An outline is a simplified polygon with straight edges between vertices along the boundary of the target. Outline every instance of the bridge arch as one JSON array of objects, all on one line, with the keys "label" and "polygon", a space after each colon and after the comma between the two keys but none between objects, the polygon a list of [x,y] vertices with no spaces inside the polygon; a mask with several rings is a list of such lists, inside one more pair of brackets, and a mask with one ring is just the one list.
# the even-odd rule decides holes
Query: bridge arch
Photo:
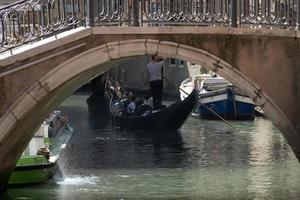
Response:
[{"label": "bridge arch", "polygon": [[161,40],[147,39],[135,39],[113,42],[108,42],[97,47],[85,51],[60,64],[34,83],[8,110],[0,120],[0,125],[2,132],[0,139],[0,143],[4,144],[9,141],[10,146],[4,145],[0,145],[0,151],[3,152],[0,156],[0,163],[5,163],[0,168],[0,185],[7,181],[7,172],[13,169],[15,162],[32,137],[33,131],[50,112],[54,108],[76,89],[94,76],[105,71],[129,57],[150,54],[157,54],[161,56],[189,61],[206,67],[215,71],[230,81],[246,90],[258,105],[260,105],[269,117],[281,130],[288,140],[293,149],[297,153],[299,151],[297,145],[292,142],[297,134],[294,128],[285,115],[269,96],[266,94],[254,83],[234,67],[220,58],[204,50],[178,43]]}]

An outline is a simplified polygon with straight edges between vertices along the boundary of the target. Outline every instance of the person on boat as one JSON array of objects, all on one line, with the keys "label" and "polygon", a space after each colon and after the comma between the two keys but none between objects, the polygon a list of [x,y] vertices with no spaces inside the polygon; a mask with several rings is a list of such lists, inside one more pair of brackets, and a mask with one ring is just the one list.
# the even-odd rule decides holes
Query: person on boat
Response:
[{"label": "person on boat", "polygon": [[135,111],[135,115],[139,116],[143,116],[147,115],[151,113],[153,109],[153,99],[150,95],[146,95],[148,96],[145,96],[143,100],[141,99],[138,101],[137,102]]},{"label": "person on boat", "polygon": [[144,100],[139,98],[138,100],[137,98],[136,104],[136,108],[137,108],[142,105],[144,104]]},{"label": "person on boat", "polygon": [[143,105],[147,105],[153,108],[153,97],[151,95],[147,95],[144,97],[144,101]]},{"label": "person on boat", "polygon": [[117,96],[120,100],[122,98],[121,87],[119,83],[116,83],[115,90]]},{"label": "person on boat", "polygon": [[158,109],[161,107],[163,88],[163,67],[165,59],[165,58],[155,55],[152,56],[152,61],[149,63],[147,65],[148,78],[149,78],[151,94],[153,98],[153,103],[154,109]]},{"label": "person on boat", "polygon": [[134,96],[132,91],[127,92],[127,90],[124,94],[124,97],[121,101],[123,105],[125,111],[127,111],[127,108],[131,101],[132,96]]},{"label": "person on boat", "polygon": [[130,114],[134,114],[136,107],[136,98],[133,94],[133,96],[131,96],[130,102],[127,107],[127,113]]}]

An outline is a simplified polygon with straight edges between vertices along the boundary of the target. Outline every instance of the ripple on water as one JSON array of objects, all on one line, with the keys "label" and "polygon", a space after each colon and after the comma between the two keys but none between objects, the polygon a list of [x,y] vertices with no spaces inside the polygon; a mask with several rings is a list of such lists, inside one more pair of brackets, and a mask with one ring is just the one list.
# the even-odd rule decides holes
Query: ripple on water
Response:
[{"label": "ripple on water", "polygon": [[62,185],[88,185],[86,184],[92,185],[97,184],[95,183],[99,182],[99,177],[94,176],[88,177],[89,176],[81,177],[77,176],[75,177],[66,177],[61,181],[57,182],[57,184]]}]

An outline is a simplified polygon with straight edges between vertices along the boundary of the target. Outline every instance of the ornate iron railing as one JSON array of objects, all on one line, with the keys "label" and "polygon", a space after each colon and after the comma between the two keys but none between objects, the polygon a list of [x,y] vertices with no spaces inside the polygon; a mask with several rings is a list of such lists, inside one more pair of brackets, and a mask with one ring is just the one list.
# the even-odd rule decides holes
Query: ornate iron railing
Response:
[{"label": "ornate iron railing", "polygon": [[86,7],[83,0],[31,0],[29,1],[23,0],[7,6],[0,8],[1,48],[4,51],[13,47],[47,36],[49,36],[55,32],[59,32],[81,25],[85,25],[86,11]]},{"label": "ornate iron railing", "polygon": [[178,25],[226,26],[237,27],[251,26],[260,27],[275,27],[288,29],[299,30],[300,24],[300,0],[22,0],[10,5],[0,8],[0,31],[1,36],[0,43],[2,52],[17,46],[39,39],[47,37],[60,32],[80,26],[111,26],[115,25],[122,26],[155,26]]},{"label": "ornate iron railing", "polygon": [[126,0],[95,0],[93,6],[93,12],[95,13],[94,24],[97,25],[121,25],[121,24],[129,22],[132,17],[130,15],[130,8],[128,2],[130,1]]},{"label": "ornate iron railing", "polygon": [[240,4],[238,12],[240,14],[239,21],[241,25],[246,24],[252,24],[262,26],[275,26],[283,28],[293,29],[297,27],[297,17],[299,21],[299,0],[240,0]]},{"label": "ornate iron railing", "polygon": [[206,25],[210,24],[212,25],[219,24],[228,25],[230,16],[230,1],[228,0],[171,0],[141,0],[142,10],[142,22],[147,22],[151,24],[161,24],[159,25],[168,24],[181,24],[179,25],[188,24]]}]

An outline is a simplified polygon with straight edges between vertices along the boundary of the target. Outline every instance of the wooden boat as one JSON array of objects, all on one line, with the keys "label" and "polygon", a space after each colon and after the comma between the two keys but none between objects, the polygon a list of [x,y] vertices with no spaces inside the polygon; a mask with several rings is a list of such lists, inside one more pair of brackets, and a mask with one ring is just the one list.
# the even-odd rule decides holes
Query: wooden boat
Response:
[{"label": "wooden boat", "polygon": [[110,112],[113,117],[114,126],[119,127],[122,129],[141,130],[149,130],[153,131],[166,130],[176,130],[180,128],[191,112],[196,104],[197,100],[197,95],[196,90],[192,91],[189,96],[182,101],[179,101],[169,106],[159,110],[153,110],[149,107],[143,113],[130,115],[126,114],[122,105],[122,100],[119,99],[116,94],[110,90],[108,90],[111,99],[110,102]]},{"label": "wooden boat", "polygon": [[43,123],[35,134],[27,147],[18,161],[14,170],[11,175],[8,183],[10,186],[19,185],[38,183],[44,182],[52,177],[56,171],[57,167],[56,163],[61,153],[64,149],[73,132],[73,130],[68,124],[65,116],[61,116],[61,111],[54,111]]}]

